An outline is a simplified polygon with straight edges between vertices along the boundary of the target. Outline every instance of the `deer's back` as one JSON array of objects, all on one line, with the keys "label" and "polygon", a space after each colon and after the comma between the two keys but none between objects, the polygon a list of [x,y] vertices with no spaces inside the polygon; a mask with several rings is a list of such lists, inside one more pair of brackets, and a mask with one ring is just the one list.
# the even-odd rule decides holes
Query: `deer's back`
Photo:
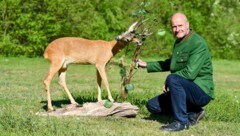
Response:
[{"label": "deer's back", "polygon": [[44,57],[52,61],[56,59],[63,59],[72,61],[69,63],[88,63],[92,64],[99,60],[103,60],[103,61],[111,58],[112,54],[111,50],[112,50],[111,42],[100,40],[90,40],[82,38],[66,37],[64,38],[60,38],[55,40],[49,44],[45,50],[44,55]]}]

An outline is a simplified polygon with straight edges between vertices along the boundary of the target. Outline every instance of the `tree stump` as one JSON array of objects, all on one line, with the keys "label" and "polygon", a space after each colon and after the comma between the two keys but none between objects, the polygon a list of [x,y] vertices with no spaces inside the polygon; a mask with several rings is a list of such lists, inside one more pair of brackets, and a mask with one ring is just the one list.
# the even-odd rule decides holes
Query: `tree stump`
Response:
[{"label": "tree stump", "polygon": [[44,116],[71,116],[69,115],[76,116],[100,116],[104,117],[109,116],[131,117],[135,117],[137,115],[139,108],[127,102],[120,103],[114,102],[110,108],[106,108],[103,103],[104,102],[94,102],[96,103],[90,102],[92,103],[86,103],[81,107],[71,104],[66,106],[66,108],[61,108],[51,112],[40,112],[36,113],[37,115]]}]

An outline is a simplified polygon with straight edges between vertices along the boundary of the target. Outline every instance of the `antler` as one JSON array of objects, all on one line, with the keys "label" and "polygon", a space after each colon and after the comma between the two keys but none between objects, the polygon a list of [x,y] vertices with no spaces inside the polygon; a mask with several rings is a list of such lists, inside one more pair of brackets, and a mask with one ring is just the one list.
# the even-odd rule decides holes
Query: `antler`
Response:
[{"label": "antler", "polygon": [[129,27],[128,32],[130,32],[137,31],[142,25],[143,27],[143,28],[140,34],[136,34],[136,36],[140,36],[140,38],[143,38],[141,39],[148,37],[146,36],[150,36],[153,32],[150,32],[151,27],[147,28],[146,28],[144,24],[150,19],[146,19],[144,20],[139,23],[138,22],[138,21],[135,22]]},{"label": "antler", "polygon": [[148,19],[146,19],[144,20],[137,24],[139,25],[136,26],[136,30],[137,29],[145,23]]},{"label": "antler", "polygon": [[152,33],[153,35],[153,32],[149,32],[150,30],[150,28],[144,28],[141,35],[142,38],[146,38],[146,37],[151,35]]},{"label": "antler", "polygon": [[142,21],[136,25],[135,30],[140,29],[140,27],[144,27],[140,30],[143,30],[138,34],[135,35],[140,36],[140,38],[144,39],[145,38],[151,35],[152,34],[154,33],[152,32],[150,32],[151,27],[146,28],[146,27],[145,23],[149,20],[147,19],[146,19]]}]

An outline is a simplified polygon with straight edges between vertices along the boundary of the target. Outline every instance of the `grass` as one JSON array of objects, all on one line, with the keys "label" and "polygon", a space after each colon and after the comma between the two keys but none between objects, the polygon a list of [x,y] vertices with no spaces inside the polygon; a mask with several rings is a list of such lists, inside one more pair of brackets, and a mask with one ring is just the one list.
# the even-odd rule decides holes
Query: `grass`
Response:
[{"label": "grass", "polygon": [[[127,100],[133,104],[138,106],[140,110],[136,118],[106,117],[78,117],[74,116],[66,117],[43,117],[35,115],[36,112],[41,112],[46,111],[46,95],[42,83],[49,66],[49,62],[41,58],[1,58],[0,60],[0,131],[2,136],[41,135],[47,136],[58,135],[84,135],[88,136],[103,135],[118,135],[122,136],[136,135],[140,136],[169,135],[188,135],[196,136],[209,135],[213,136],[218,135],[236,135],[240,133],[238,126],[240,122],[240,81],[240,61],[220,60],[213,60],[216,99],[209,104],[205,109],[207,113],[204,119],[197,125],[192,127],[188,130],[175,133],[164,132],[158,129],[171,119],[168,117],[152,117],[145,107],[147,100],[162,92],[160,91],[165,78],[168,74],[167,72],[161,73],[154,73],[148,74],[145,69],[139,69],[132,80],[136,90],[129,92]],[[82,65],[70,65],[68,70],[67,79],[68,86],[76,101],[82,104],[86,102],[97,101],[97,91],[94,66]],[[55,108],[63,107],[70,103],[65,94],[57,82],[56,76],[51,84],[51,94],[53,102]],[[120,76],[118,67],[114,66],[107,72],[113,96],[117,99],[120,87]],[[106,99],[106,90],[103,95]],[[153,59],[145,59],[148,60],[155,60]]]}]

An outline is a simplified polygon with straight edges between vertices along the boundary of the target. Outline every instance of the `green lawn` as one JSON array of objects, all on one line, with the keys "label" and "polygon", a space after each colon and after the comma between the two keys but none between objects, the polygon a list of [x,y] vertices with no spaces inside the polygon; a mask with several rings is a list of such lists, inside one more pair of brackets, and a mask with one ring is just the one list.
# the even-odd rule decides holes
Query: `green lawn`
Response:
[{"label": "green lawn", "polygon": [[[240,121],[240,61],[218,60],[213,60],[216,99],[209,104],[205,109],[207,113],[204,119],[197,125],[192,127],[188,130],[176,133],[164,132],[158,128],[171,119],[168,117],[151,117],[145,106],[148,99],[153,97],[161,92],[162,84],[168,73],[154,73],[148,74],[145,69],[138,69],[132,80],[136,90],[129,92],[127,100],[133,104],[138,106],[140,110],[136,118],[106,117],[43,117],[35,115],[36,112],[41,112],[46,111],[46,96],[43,85],[43,80],[47,72],[49,66],[49,62],[41,58],[5,58],[1,57],[0,62],[0,134],[8,136],[31,135],[70,135],[68,136],[81,135],[91,136],[102,135],[146,136],[163,135],[201,136],[210,135],[240,135],[239,125]],[[84,65],[70,65],[68,71],[67,78],[67,82],[69,89],[76,100],[80,104],[97,100],[97,91],[95,71],[94,66]],[[51,84],[51,94],[54,107],[57,108],[63,107],[70,103],[65,94],[57,82],[56,76]],[[120,87],[120,76],[118,67],[114,66],[107,71],[112,93],[116,100]],[[102,95],[106,98],[106,92]],[[155,60],[153,59],[145,59],[148,60]]]}]

